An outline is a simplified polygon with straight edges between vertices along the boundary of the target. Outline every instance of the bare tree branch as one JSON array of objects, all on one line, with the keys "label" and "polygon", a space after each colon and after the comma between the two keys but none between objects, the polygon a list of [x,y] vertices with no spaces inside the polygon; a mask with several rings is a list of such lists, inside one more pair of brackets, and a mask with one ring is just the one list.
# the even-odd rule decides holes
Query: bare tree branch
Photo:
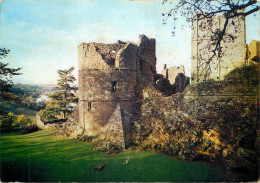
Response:
[{"label": "bare tree branch", "polygon": [[[221,43],[223,39],[226,34],[227,26],[236,26],[233,24],[233,20],[241,16],[245,17],[260,10],[260,3],[256,0],[194,0],[180,0],[173,3],[173,7],[166,13],[161,15],[165,16],[164,23],[171,17],[173,17],[174,26],[173,29],[173,34],[175,34],[176,28],[176,23],[177,17],[181,16],[186,18],[187,23],[190,23],[190,27],[194,22],[207,22],[208,29],[211,30],[212,26],[208,22],[212,22],[212,18],[221,14],[224,18],[224,23],[223,27],[216,30],[212,30],[211,42],[203,49],[207,49],[212,48],[209,50],[212,54],[208,60],[201,60],[204,62],[199,66],[204,66],[207,71],[210,71],[209,64],[213,61],[217,54],[221,55]],[[170,3],[174,2],[173,0],[163,0],[163,4]],[[232,24],[229,25],[230,21]]]}]

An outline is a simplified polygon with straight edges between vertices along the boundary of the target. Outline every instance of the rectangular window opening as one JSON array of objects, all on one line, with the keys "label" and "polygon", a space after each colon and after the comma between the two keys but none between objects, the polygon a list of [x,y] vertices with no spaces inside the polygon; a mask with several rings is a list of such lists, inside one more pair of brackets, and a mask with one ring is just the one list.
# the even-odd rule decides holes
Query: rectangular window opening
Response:
[{"label": "rectangular window opening", "polygon": [[117,84],[117,81],[111,81],[111,90],[112,92],[116,92],[117,85],[116,87]]},{"label": "rectangular window opening", "polygon": [[91,111],[91,102],[88,102],[88,111]]}]

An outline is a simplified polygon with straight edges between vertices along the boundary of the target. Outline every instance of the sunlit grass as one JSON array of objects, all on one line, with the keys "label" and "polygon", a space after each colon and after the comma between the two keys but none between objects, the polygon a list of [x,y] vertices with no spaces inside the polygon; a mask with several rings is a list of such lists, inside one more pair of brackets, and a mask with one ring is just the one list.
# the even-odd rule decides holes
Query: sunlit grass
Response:
[{"label": "sunlit grass", "polygon": [[[107,156],[101,152],[91,151],[92,144],[77,141],[69,138],[52,136],[53,131],[45,130],[25,135],[15,134],[1,134],[0,139],[1,181],[45,181],[49,182],[60,181],[75,181],[79,182],[94,181],[163,181],[221,181],[222,178],[220,169],[205,162],[191,162],[179,161],[159,153],[151,152],[136,152],[126,151],[114,156]],[[92,169],[99,163],[105,163],[106,165],[102,171],[96,171]]]}]

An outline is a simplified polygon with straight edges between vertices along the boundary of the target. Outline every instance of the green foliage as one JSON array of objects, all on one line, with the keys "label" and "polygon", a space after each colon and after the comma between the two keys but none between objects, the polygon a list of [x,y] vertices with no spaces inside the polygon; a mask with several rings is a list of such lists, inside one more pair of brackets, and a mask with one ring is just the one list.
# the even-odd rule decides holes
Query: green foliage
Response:
[{"label": "green foliage", "polygon": [[12,93],[21,97],[28,97],[32,96],[31,97],[36,99],[37,98],[41,95],[42,92],[46,90],[45,88],[40,86],[34,85],[17,84],[16,84],[12,86],[9,91]]},{"label": "green foliage", "polygon": [[225,77],[225,81],[232,82],[230,83],[237,84],[243,84],[245,87],[246,88],[250,89],[250,94],[257,95],[258,95],[259,91],[259,79],[260,65],[258,64],[250,64],[250,65],[239,68],[237,68],[233,70]]},{"label": "green foliage", "polygon": [[59,109],[58,108],[50,107],[49,106],[43,110],[40,110],[37,114],[41,116],[41,120],[46,121],[54,120],[58,119],[57,117],[60,113]]},{"label": "green foliage", "polygon": [[46,107],[45,103],[42,102],[40,103],[37,102],[37,98],[43,93],[47,91],[47,89],[43,87],[35,85],[29,85],[19,84],[15,84],[9,89],[10,93],[12,96],[9,97],[10,99],[30,109],[38,111],[45,108]]},{"label": "green foliage", "polygon": [[254,61],[258,63],[260,63],[260,57],[258,56],[256,56],[252,58],[252,61]]},{"label": "green foliage", "polygon": [[16,115],[15,117],[14,113],[10,112],[5,114],[0,115],[0,127],[2,128],[11,129],[13,125],[16,120]]},{"label": "green foliage", "polygon": [[235,87],[237,90],[240,89],[241,92],[242,90],[247,94],[254,95],[258,95],[259,91],[259,82],[260,64],[251,64],[246,66],[238,68],[237,68],[233,70],[225,76],[225,78],[223,81],[219,81],[209,80],[202,82],[199,83],[195,86],[198,91],[203,91],[210,90],[217,87],[229,87],[233,86],[233,90]]},{"label": "green foliage", "polygon": [[73,112],[69,106],[70,103],[76,103],[77,99],[75,95],[77,89],[75,86],[71,86],[76,79],[72,74],[73,70],[76,68],[72,67],[66,70],[58,70],[59,78],[57,86],[57,91],[54,92],[48,97],[52,99],[51,100],[45,109],[38,114],[42,114],[41,117],[46,120],[51,120],[57,118],[58,113],[59,114],[63,114],[63,118],[66,118],[68,113],[69,113]]},{"label": "green foliage", "polygon": [[24,127],[33,123],[30,117],[24,114],[18,116],[16,121],[15,126],[18,127],[24,128]]},{"label": "green foliage", "polygon": [[33,125],[26,126],[26,127],[22,129],[21,134],[26,134],[38,131],[39,129],[37,125],[38,124],[31,124]]},{"label": "green foliage", "polygon": [[237,68],[231,71],[225,78],[225,80],[232,81],[238,81],[236,82],[246,81],[251,83],[255,85],[259,84],[258,83],[259,64],[252,64],[239,68]]},{"label": "green foliage", "polygon": [[32,117],[36,115],[36,111],[30,109],[25,107],[20,104],[17,103],[13,101],[3,101],[5,102],[0,102],[0,107],[1,111],[5,113],[12,112],[16,115],[18,115],[25,114]]},{"label": "green foliage", "polygon": [[28,97],[21,99],[19,103],[24,106],[33,110],[39,111],[40,110],[46,107],[46,104],[43,102],[37,103],[36,99],[34,99],[31,97]]},{"label": "green foliage", "polygon": [[[6,100],[6,94],[9,90],[9,89],[12,85],[13,84],[11,78],[16,75],[19,75],[22,74],[17,72],[22,68],[15,68],[17,69],[9,68],[8,65],[10,64],[6,63],[7,64],[0,62],[0,100]],[[2,59],[7,56],[10,50],[6,50],[5,48],[0,48],[0,59]]]}]

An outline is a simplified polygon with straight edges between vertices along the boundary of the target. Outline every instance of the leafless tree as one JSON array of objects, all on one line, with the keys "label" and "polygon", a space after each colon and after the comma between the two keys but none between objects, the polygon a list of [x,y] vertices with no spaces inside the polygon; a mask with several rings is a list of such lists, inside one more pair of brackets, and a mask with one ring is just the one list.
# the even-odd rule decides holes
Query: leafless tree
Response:
[{"label": "leafless tree", "polygon": [[[186,21],[191,27],[194,22],[207,22],[207,30],[214,30],[209,26],[213,26],[212,21],[213,17],[220,15],[224,15],[224,23],[222,28],[212,31],[211,34],[211,39],[210,43],[211,49],[209,50],[209,45],[206,45],[204,49],[207,49],[212,53],[209,59],[205,60],[204,64],[210,65],[210,63],[216,55],[221,54],[221,43],[224,37],[228,26],[232,25],[235,29],[235,25],[232,20],[240,16],[246,17],[246,16],[251,14],[260,10],[260,3],[256,0],[163,0],[163,4],[172,7],[167,12],[162,14],[164,18],[163,23],[164,24],[170,19],[172,19],[174,24],[172,33],[175,35],[176,27],[176,23],[177,17],[181,16],[186,18]],[[205,67],[210,73],[210,67]],[[232,35],[226,35],[231,37],[233,39]]]}]

